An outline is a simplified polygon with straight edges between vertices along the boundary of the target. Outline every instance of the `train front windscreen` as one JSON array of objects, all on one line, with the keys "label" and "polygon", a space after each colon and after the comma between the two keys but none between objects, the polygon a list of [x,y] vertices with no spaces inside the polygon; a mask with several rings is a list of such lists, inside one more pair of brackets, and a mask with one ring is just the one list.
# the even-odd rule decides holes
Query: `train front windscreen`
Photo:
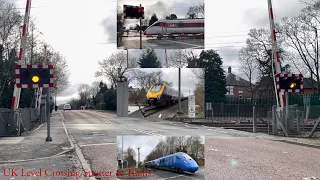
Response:
[{"label": "train front windscreen", "polygon": [[192,159],[188,154],[184,153],[180,153],[184,158],[188,160],[192,160]]},{"label": "train front windscreen", "polygon": [[159,92],[160,91],[162,86],[160,85],[156,85],[152,87],[150,91],[151,92]]}]

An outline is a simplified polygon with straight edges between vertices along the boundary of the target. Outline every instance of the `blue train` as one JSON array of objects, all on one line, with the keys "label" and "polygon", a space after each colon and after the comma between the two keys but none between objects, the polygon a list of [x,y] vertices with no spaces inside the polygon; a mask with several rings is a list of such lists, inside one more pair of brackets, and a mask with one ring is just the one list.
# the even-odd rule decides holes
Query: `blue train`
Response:
[{"label": "blue train", "polygon": [[178,152],[178,153],[173,154],[150,161],[144,163],[145,167],[152,168],[154,168],[168,170],[179,173],[188,172],[195,173],[198,169],[199,167],[196,161],[187,154],[182,152]]}]

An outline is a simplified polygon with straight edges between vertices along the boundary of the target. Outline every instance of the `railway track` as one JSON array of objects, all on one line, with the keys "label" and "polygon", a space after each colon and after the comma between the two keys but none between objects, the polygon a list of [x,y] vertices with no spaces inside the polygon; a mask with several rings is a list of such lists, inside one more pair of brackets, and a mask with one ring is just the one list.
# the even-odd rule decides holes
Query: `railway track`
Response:
[{"label": "railway track", "polygon": [[[140,108],[140,106],[136,101],[136,103],[138,106],[140,111],[144,117],[147,117],[160,111],[165,109],[169,107],[171,107],[177,104],[179,103],[177,103],[167,106],[150,106],[142,108]],[[185,97],[182,97],[181,100],[181,102],[186,100],[189,98]]]},{"label": "railway track", "polygon": [[[226,129],[232,129],[244,131],[249,132],[253,132],[253,124],[251,123],[243,123],[239,124],[231,123],[213,123],[193,122],[189,124],[193,124],[202,125],[213,127],[220,127]],[[268,127],[266,124],[262,123],[258,123],[257,126],[257,131],[260,132],[268,132]],[[304,128],[302,126],[300,127],[301,131],[311,131],[314,126],[315,125],[305,125]],[[320,131],[320,127],[318,126],[316,130],[316,131]],[[269,131],[272,131],[272,127],[270,124]],[[296,126],[295,127],[296,129]]]}]

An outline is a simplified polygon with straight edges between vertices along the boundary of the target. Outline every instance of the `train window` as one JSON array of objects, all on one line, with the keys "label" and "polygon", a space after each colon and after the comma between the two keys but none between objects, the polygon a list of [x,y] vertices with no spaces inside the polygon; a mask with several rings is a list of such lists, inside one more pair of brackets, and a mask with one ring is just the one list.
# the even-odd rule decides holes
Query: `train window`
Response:
[{"label": "train window", "polygon": [[184,153],[180,153],[184,158],[188,160],[192,160],[192,159],[188,154]]},{"label": "train window", "polygon": [[152,87],[150,91],[153,92],[159,92],[160,91],[162,86],[160,85],[156,85]]},{"label": "train window", "polygon": [[177,156],[174,156],[178,159],[181,159]]},{"label": "train window", "polygon": [[160,23],[157,23],[153,26],[160,26]]},{"label": "train window", "polygon": [[181,22],[179,23],[180,27],[183,27],[183,23]]}]

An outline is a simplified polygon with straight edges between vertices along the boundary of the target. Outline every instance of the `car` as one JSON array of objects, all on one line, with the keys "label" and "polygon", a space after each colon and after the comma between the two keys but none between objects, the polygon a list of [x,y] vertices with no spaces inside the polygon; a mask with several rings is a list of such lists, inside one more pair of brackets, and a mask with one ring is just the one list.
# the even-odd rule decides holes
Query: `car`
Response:
[{"label": "car", "polygon": [[65,110],[71,110],[72,109],[70,104],[65,104],[63,108],[65,112]]}]

